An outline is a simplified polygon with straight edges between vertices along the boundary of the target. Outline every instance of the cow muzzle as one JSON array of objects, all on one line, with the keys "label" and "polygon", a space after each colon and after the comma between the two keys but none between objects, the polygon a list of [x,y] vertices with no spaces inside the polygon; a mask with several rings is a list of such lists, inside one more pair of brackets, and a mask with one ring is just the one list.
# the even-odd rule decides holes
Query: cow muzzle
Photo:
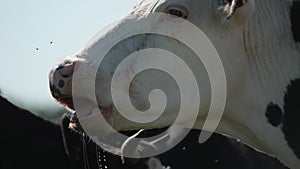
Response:
[{"label": "cow muzzle", "polygon": [[76,63],[74,62],[66,61],[62,63],[61,63],[53,68],[50,72],[49,74],[49,78],[50,90],[53,97],[60,103],[68,107],[69,108],[74,110],[74,108],[72,96],[72,80],[74,69]]}]

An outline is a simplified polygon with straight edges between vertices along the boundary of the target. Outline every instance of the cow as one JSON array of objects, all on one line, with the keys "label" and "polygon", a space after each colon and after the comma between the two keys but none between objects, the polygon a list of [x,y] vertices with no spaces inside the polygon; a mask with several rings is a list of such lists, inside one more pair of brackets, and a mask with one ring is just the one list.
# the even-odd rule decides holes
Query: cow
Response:
[{"label": "cow", "polygon": [[[183,54],[188,58],[193,54],[175,40],[153,36],[147,36],[129,39],[120,46],[114,48],[107,62],[103,63],[103,67],[98,69],[95,81],[89,71],[81,72],[79,68],[84,65],[90,68],[94,66],[91,62],[101,53],[101,47],[99,42],[110,42],[111,38],[122,32],[122,28],[126,23],[148,17],[151,12],[163,13],[171,17],[177,17],[192,23],[205,33],[218,52],[226,74],[227,92],[226,102],[223,116],[215,132],[233,137],[259,150],[276,157],[290,168],[300,168],[300,134],[296,131],[300,126],[298,122],[300,118],[300,107],[298,103],[300,98],[300,50],[298,42],[299,38],[298,10],[294,8],[299,6],[299,2],[287,0],[161,0],[144,0],[134,8],[132,12],[110,28],[105,35],[99,36],[77,53],[65,59],[50,72],[50,86],[53,97],[59,102],[72,110],[76,111],[73,101],[73,94],[72,85],[76,84],[78,96],[87,102],[91,101],[91,96],[84,94],[89,92],[88,82],[96,82],[95,92],[97,104],[96,108],[100,108],[105,119],[118,131],[160,128],[172,125],[176,114],[175,110],[180,104],[180,100],[176,100],[176,85],[170,85],[174,81],[162,79],[166,76],[160,76],[148,78],[142,75],[136,77],[129,89],[129,95],[132,102],[140,110],[147,110],[149,106],[148,96],[149,92],[149,84],[156,84],[169,92],[171,100],[169,107],[156,122],[147,124],[141,123],[132,123],[119,114],[111,96],[107,91],[112,91],[109,81],[113,76],[115,63],[123,53],[161,46],[173,52]],[[210,102],[209,86],[204,65],[199,64],[195,72],[202,79],[198,86],[201,93],[201,106],[193,129],[201,129],[205,123]],[[134,28],[138,31],[151,27],[153,32],[162,29],[163,25],[172,21],[166,17],[165,19],[151,20],[143,25],[138,25]],[[124,72],[130,73],[140,63],[132,62]],[[170,34],[181,34],[176,31],[176,23],[173,28],[168,30]],[[80,74],[77,81],[72,80],[74,73]],[[151,62],[152,56],[146,58],[144,62]],[[76,124],[70,123],[71,127],[76,127]],[[172,68],[177,65],[167,65]],[[95,124],[90,123],[91,128]]]}]

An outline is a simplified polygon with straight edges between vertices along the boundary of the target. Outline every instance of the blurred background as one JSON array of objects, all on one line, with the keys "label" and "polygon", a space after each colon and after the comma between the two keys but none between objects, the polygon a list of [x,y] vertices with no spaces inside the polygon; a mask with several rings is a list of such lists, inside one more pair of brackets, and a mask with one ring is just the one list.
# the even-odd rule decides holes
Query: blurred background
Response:
[{"label": "blurred background", "polygon": [[0,63],[0,93],[10,101],[19,106],[50,119],[57,119],[65,110],[53,100],[49,91],[48,78],[48,72],[56,64],[67,56],[73,54],[87,43],[90,38],[97,33],[100,29],[117,19],[127,14],[140,0],[110,0],[106,1],[98,0],[63,0],[28,0],[24,1],[16,0],[0,0],[0,44],[1,48]]}]

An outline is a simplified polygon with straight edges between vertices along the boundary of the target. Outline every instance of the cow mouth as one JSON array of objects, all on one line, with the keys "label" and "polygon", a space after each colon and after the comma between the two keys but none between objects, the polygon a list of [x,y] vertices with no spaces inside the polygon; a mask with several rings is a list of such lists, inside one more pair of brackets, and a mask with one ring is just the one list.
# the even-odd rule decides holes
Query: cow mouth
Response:
[{"label": "cow mouth", "polygon": [[[71,98],[65,98],[64,101],[65,102],[60,104],[63,104],[74,111],[70,111],[72,112],[67,113],[67,117],[69,118],[69,128],[70,128],[78,132],[84,132],[84,131],[81,125],[77,116],[77,114],[74,108],[73,101],[73,99]],[[100,110],[103,117],[107,122],[113,114],[113,107],[112,105],[104,106],[100,106],[98,105],[99,110]]]},{"label": "cow mouth", "polygon": [[80,124],[79,120],[78,120],[76,112],[71,113],[71,112],[67,114],[67,116],[69,119],[69,128],[77,132],[81,132],[80,133],[84,132],[84,131],[81,125]]},{"label": "cow mouth", "polygon": [[[85,133],[85,132],[81,125],[77,116],[76,112],[71,113],[67,114],[67,116],[69,119],[69,128],[75,131],[76,132],[81,133]],[[150,137],[155,136],[162,133],[168,129],[168,126],[165,126],[167,127],[152,129],[144,130],[142,135],[145,137]],[[136,132],[141,131],[136,129],[134,130],[123,130],[117,131],[127,136],[131,136],[135,134]]]},{"label": "cow mouth", "polygon": [[56,98],[57,102],[58,102],[63,105],[72,110],[76,110],[75,109],[73,101],[73,98],[68,96],[64,97],[62,97]]}]

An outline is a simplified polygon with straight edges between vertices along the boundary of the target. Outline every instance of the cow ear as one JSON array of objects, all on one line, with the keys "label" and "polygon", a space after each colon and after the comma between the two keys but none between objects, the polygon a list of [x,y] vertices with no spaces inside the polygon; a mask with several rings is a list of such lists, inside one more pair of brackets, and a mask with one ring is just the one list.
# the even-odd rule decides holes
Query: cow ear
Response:
[{"label": "cow ear", "polygon": [[219,9],[220,12],[222,17],[222,20],[228,20],[236,15],[238,15],[238,18],[242,19],[246,19],[249,15],[253,13],[255,8],[255,0],[221,0],[222,2],[222,4],[220,8]]}]

